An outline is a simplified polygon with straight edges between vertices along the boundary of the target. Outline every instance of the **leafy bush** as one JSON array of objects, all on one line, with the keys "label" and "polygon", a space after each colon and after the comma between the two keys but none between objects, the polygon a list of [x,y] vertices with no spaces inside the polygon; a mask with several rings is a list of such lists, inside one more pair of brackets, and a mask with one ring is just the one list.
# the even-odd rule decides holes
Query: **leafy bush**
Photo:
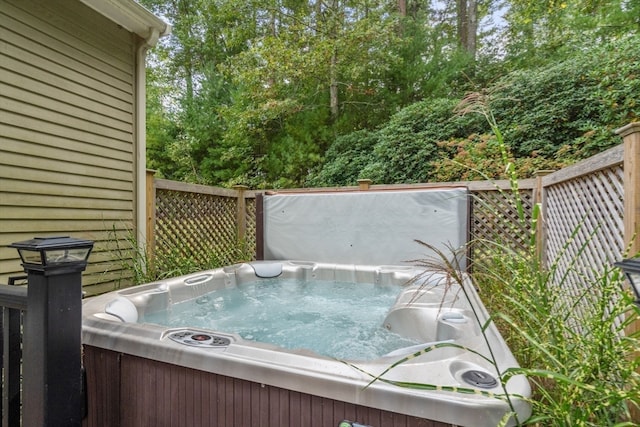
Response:
[{"label": "leafy bush", "polygon": [[585,158],[618,144],[619,140],[612,131],[640,117],[640,108],[637,104],[637,95],[640,88],[640,49],[637,35],[613,43],[595,47],[549,67],[515,71],[497,81],[491,91],[495,101],[491,107],[500,123],[516,157],[539,155],[551,159],[565,146],[572,147],[561,154],[575,160]]},{"label": "leafy bush", "polygon": [[432,166],[430,162],[439,156],[438,142],[452,138],[466,136],[470,131],[478,130],[480,121],[470,117],[455,116],[454,110],[458,101],[446,99],[437,99],[417,103],[400,111],[378,132],[380,142],[375,146],[376,161],[384,166],[381,178],[386,182],[394,183],[425,182],[432,174]]},{"label": "leafy bush", "polygon": [[333,185],[355,185],[357,179],[366,178],[366,176],[361,176],[361,172],[374,158],[373,148],[378,141],[376,133],[365,130],[361,130],[338,138],[329,148],[325,155],[325,166],[316,174],[310,177],[306,184],[313,186],[320,186],[328,184]]},{"label": "leafy bush", "polygon": [[[311,181],[320,185],[341,185],[354,184],[343,179],[356,177],[372,179],[375,183],[403,183],[427,181],[433,175],[431,162],[439,157],[442,151],[439,142],[463,137],[471,130],[478,131],[485,127],[478,118],[458,116],[453,113],[458,101],[445,99],[437,99],[416,103],[402,110],[392,117],[388,123],[375,132],[359,132],[339,138],[329,149],[323,167]],[[342,167],[348,167],[344,176],[339,172]]]},{"label": "leafy bush", "polygon": [[[521,177],[528,177],[538,169],[556,169],[588,157],[620,143],[613,130],[640,119],[640,103],[637,98],[640,91],[640,37],[635,35],[583,51],[551,66],[514,71],[496,81],[484,91],[492,96],[491,109],[508,142],[512,162]],[[494,139],[488,126],[476,117],[461,117],[455,113],[456,98],[420,101],[400,111],[369,137],[377,140],[372,155],[358,156],[358,162],[347,162],[353,158],[353,149],[338,141],[328,150],[323,166],[310,182],[326,185],[348,184],[340,178],[339,170],[348,164],[348,177],[360,176],[373,179],[375,183],[399,183],[466,180],[483,175],[492,178],[505,178],[500,169]],[[348,135],[341,141],[350,141]]]}]

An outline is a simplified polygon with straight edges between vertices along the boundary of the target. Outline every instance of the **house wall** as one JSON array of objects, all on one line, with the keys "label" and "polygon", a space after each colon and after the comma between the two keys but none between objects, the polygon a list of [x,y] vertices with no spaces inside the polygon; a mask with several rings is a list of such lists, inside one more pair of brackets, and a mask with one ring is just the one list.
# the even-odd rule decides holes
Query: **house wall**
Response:
[{"label": "house wall", "polygon": [[137,37],[76,0],[0,0],[0,283],[6,283],[9,276],[23,273],[16,252],[5,245],[38,236],[64,235],[94,240],[96,244],[82,283],[93,293],[113,289],[124,274],[118,248],[127,248],[136,222],[136,137],[134,125],[135,110],[135,68]]}]

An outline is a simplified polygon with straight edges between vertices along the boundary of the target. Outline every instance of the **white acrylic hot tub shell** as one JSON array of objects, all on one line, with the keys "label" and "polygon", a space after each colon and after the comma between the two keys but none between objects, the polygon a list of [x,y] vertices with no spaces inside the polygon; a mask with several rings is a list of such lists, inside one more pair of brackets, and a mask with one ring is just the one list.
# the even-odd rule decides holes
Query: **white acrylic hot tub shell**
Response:
[{"label": "white acrylic hot tub shell", "polygon": [[[361,371],[377,376],[403,356],[399,355],[364,362],[358,361],[347,363],[318,355],[305,350],[293,351],[266,344],[245,341],[238,335],[214,332],[230,339],[231,345],[220,348],[201,348],[177,343],[167,337],[177,329],[157,325],[122,322],[132,313],[110,314],[105,309],[116,300],[124,298],[133,304],[117,303],[126,312],[133,305],[140,311],[160,309],[172,303],[195,297],[198,292],[206,293],[216,286],[233,287],[239,282],[256,280],[255,270],[249,263],[232,266],[118,291],[85,300],[83,307],[83,343],[141,357],[342,401],[464,426],[495,426],[510,409],[503,400],[480,395],[443,391],[428,391],[404,388],[378,381],[366,387],[372,378]],[[471,318],[470,306],[459,289],[450,288],[445,294],[448,303],[443,304],[419,300],[407,305],[403,298],[415,291],[405,286],[406,291],[389,313],[387,326],[397,332],[405,327],[410,334],[421,334],[421,319],[436,319],[435,328],[433,323],[424,326],[435,331],[422,333],[421,337],[454,342],[484,354],[488,354],[486,344],[475,323],[455,323],[461,317]],[[480,357],[462,349],[448,347],[438,349],[415,358],[394,368],[383,377],[389,380],[444,386],[472,388],[459,379],[463,371],[474,369],[496,376],[495,368]],[[422,271],[406,266],[360,266],[281,261],[283,277],[308,278],[369,283],[403,285]],[[518,365],[494,325],[485,330],[501,370]],[[508,392],[527,397],[531,394],[529,384],[522,375],[510,379],[507,385]],[[523,400],[515,398],[513,402],[521,422],[530,415],[530,405]],[[467,292],[482,321],[486,320],[487,315],[475,291],[469,286]],[[486,391],[494,393],[504,393],[500,386]],[[443,290],[432,287],[431,294],[436,295]],[[456,312],[448,319],[442,315],[448,312]],[[190,281],[195,285],[184,284]]]}]

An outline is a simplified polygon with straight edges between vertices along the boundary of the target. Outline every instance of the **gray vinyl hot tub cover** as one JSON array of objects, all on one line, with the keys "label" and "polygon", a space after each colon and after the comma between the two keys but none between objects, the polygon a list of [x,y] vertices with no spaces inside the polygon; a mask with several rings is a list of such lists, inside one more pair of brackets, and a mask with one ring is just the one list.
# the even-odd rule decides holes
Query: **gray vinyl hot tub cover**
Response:
[{"label": "gray vinyl hot tub cover", "polygon": [[349,263],[367,265],[403,265],[417,259],[423,259],[436,255],[415,240],[421,240],[437,248],[452,259],[456,257],[459,267],[465,268],[464,247],[468,238],[469,203],[467,188],[450,188],[348,192],[279,194],[265,195],[263,203],[264,227],[264,260],[297,260],[332,263]]}]

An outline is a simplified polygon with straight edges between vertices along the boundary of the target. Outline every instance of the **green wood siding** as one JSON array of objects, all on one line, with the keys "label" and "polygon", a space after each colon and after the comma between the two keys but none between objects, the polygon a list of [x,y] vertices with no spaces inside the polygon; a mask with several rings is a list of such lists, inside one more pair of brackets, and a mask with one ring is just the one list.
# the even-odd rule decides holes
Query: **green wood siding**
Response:
[{"label": "green wood siding", "polygon": [[117,248],[129,248],[128,240],[135,225],[135,178],[134,83],[136,37],[76,0],[0,0],[0,283],[6,283],[9,276],[23,273],[15,250],[5,247],[10,243],[38,236],[63,235],[94,240],[96,244],[83,280],[86,288],[91,294],[113,289],[128,272],[122,269]]}]

